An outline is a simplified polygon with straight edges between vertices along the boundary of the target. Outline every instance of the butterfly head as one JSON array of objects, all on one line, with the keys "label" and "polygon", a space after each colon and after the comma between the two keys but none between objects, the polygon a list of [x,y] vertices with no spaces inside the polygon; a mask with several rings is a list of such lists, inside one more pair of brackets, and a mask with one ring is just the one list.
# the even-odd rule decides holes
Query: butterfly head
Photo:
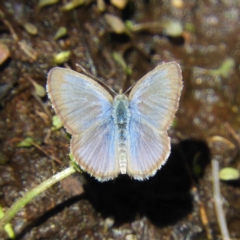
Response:
[{"label": "butterfly head", "polygon": [[114,103],[117,104],[119,102],[123,102],[127,104],[128,106],[128,102],[129,102],[127,97],[125,96],[127,95],[121,94],[117,94],[114,98],[113,105]]},{"label": "butterfly head", "polygon": [[113,117],[114,119],[116,124],[126,124],[128,122],[129,118],[129,108],[128,110],[129,105],[129,101],[125,94],[117,94],[119,95],[115,96],[113,103]]}]

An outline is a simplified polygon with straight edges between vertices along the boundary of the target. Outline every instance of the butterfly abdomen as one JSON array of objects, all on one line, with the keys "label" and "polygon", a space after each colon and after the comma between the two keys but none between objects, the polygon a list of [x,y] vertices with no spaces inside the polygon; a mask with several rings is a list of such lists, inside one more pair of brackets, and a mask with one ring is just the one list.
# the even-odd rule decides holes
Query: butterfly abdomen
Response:
[{"label": "butterfly abdomen", "polygon": [[127,170],[128,154],[127,155],[128,137],[128,128],[130,116],[129,107],[128,109],[129,103],[129,102],[126,96],[121,94],[119,94],[114,98],[113,105],[113,111],[112,116],[114,120],[114,123],[116,128],[117,136],[116,140],[117,152],[118,159],[120,171],[122,174],[126,174]]}]

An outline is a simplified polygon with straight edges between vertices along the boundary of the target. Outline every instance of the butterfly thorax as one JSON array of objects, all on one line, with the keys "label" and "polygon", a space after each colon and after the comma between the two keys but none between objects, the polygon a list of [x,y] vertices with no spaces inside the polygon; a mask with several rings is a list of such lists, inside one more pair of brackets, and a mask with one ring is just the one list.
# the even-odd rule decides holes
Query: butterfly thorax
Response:
[{"label": "butterfly thorax", "polygon": [[117,143],[117,151],[119,164],[121,173],[124,174],[126,173],[128,157],[127,153],[128,133],[128,128],[130,116],[129,107],[129,103],[128,99],[125,95],[119,94],[114,98],[113,105],[113,110],[112,115],[117,131],[117,135],[118,135],[116,139]]}]

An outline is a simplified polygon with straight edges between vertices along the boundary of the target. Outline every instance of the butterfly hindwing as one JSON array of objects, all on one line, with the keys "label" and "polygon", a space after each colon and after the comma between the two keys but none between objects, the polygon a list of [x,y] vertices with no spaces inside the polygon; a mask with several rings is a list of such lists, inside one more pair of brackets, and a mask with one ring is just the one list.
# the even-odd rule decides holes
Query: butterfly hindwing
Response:
[{"label": "butterfly hindwing", "polygon": [[129,160],[128,164],[127,173],[134,178],[140,180],[146,179],[150,176],[154,175],[161,165],[163,165],[165,161],[168,157],[170,152],[170,139],[168,136],[166,131],[162,131],[160,132],[156,130],[150,126],[135,120],[131,118],[129,128],[130,139],[129,143]]},{"label": "butterfly hindwing", "polygon": [[86,131],[81,134],[77,135],[73,135],[71,142],[71,151],[74,155],[75,159],[79,164],[81,168],[88,172],[99,180],[104,181],[115,178],[119,173],[119,165],[116,159],[116,147],[115,145],[116,141],[115,137],[116,137],[113,121],[111,120],[102,125],[96,125],[90,128]]}]

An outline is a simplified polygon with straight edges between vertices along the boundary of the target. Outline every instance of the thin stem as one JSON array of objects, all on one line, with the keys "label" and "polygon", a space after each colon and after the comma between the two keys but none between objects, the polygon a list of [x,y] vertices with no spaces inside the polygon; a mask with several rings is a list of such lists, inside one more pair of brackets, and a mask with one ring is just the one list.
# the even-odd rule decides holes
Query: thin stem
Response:
[{"label": "thin stem", "polygon": [[21,198],[14,203],[9,210],[5,213],[3,218],[1,219],[0,220],[0,230],[3,229],[4,226],[11,221],[11,219],[15,216],[17,212],[21,209],[35,197],[50,187],[54,184],[72,174],[77,171],[75,169],[73,166],[71,166],[54,175],[48,179],[43,182],[39,185],[31,190],[27,193]]},{"label": "thin stem", "polygon": [[222,206],[221,195],[220,191],[219,176],[219,165],[218,160],[214,159],[212,161],[212,168],[213,182],[213,186],[214,198],[216,213],[218,222],[222,236],[223,240],[230,240],[229,234],[224,213]]}]

